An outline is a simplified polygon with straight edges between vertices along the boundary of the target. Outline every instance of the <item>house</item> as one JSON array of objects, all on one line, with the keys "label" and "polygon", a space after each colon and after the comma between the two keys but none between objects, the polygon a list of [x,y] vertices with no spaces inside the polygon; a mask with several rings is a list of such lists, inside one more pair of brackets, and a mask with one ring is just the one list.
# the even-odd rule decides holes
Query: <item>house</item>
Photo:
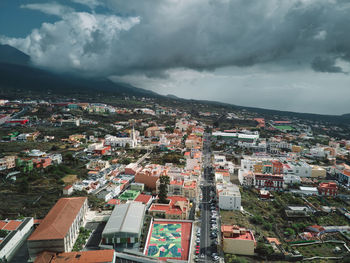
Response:
[{"label": "house", "polygon": [[161,132],[159,127],[155,126],[151,127],[150,127],[145,130],[144,135],[144,136],[149,138],[160,137]]},{"label": "house", "polygon": [[63,198],[59,199],[40,224],[30,236],[27,241],[30,260],[34,260],[39,253],[44,251],[59,252],[70,252],[79,234],[79,228],[85,224],[85,216],[88,209],[87,197],[73,197],[71,198]]},{"label": "house", "polygon": [[169,203],[167,204],[163,204],[156,202],[152,204],[149,210],[149,212],[153,217],[169,219],[180,219],[184,220],[188,219],[189,214],[190,206],[189,200],[185,197],[181,196],[168,196]]},{"label": "house", "polygon": [[128,175],[134,175],[142,170],[142,167],[138,166],[138,164],[136,163],[132,163],[128,164],[125,168],[125,169],[124,173]]},{"label": "house", "polygon": [[260,198],[265,199],[269,199],[271,195],[269,191],[262,189],[261,189],[259,193],[260,197]]},{"label": "house", "polygon": [[288,185],[296,184],[300,184],[301,182],[301,178],[298,176],[291,174],[285,174],[283,175],[284,183]]},{"label": "house", "polygon": [[39,254],[36,258],[34,262],[35,263],[73,263],[115,263],[116,261],[116,252],[112,249],[104,250],[96,250],[88,251],[70,252],[58,253],[50,252],[46,251]]},{"label": "house", "polygon": [[329,182],[325,183],[320,183],[318,187],[317,186],[318,192],[319,194],[325,196],[336,196],[338,191],[338,187],[336,183],[334,182]]},{"label": "house", "polygon": [[239,188],[235,185],[231,183],[221,183],[216,186],[218,194],[219,200],[219,208],[225,210],[240,210],[241,206],[241,196]]},{"label": "house", "polygon": [[119,197],[119,198],[122,202],[131,201],[135,200],[136,198],[140,193],[139,191],[129,190],[127,190],[123,192]]},{"label": "house", "polygon": [[311,165],[312,170],[311,173],[311,177],[314,178],[318,178],[325,179],[326,177],[326,170],[323,168],[319,166],[315,165]]},{"label": "house", "polygon": [[197,180],[186,179],[184,180],[183,189],[183,195],[191,200],[192,200],[196,197],[198,193]]},{"label": "house", "polygon": [[130,186],[130,190],[132,190],[142,192],[144,191],[144,184],[142,183],[131,183]]},{"label": "house", "polygon": [[68,185],[64,187],[63,191],[63,195],[71,195],[74,191],[74,189],[72,185]]},{"label": "house", "polygon": [[135,182],[138,183],[142,183],[147,187],[152,190],[156,190],[156,185],[160,175],[167,175],[168,168],[167,167],[155,164],[145,166],[141,171],[138,171],[135,175]]},{"label": "house", "polygon": [[305,206],[287,206],[286,210],[285,208],[285,213],[288,218],[295,218],[310,217],[312,211],[309,207]]},{"label": "house", "polygon": [[52,162],[51,158],[47,157],[43,158],[40,158],[32,159],[33,163],[36,168],[45,168],[51,165],[52,163]]},{"label": "house", "polygon": [[264,174],[256,173],[258,174],[254,174],[255,178],[255,187],[258,188],[263,188],[271,190],[279,190],[283,189],[284,185],[284,182],[283,175],[279,174]]},{"label": "house", "polygon": [[223,248],[224,253],[243,255],[254,255],[254,250],[256,246],[256,242],[252,231],[240,227],[236,225],[221,225],[222,238]]},{"label": "house", "polygon": [[216,169],[215,172],[215,181],[218,182],[222,182],[220,183],[224,182],[229,183],[230,181],[230,174],[228,170],[229,169]]},{"label": "house", "polygon": [[103,146],[103,147],[95,149],[94,152],[95,154],[100,155],[105,155],[110,152],[111,148],[111,146],[110,146],[106,145],[108,146]]},{"label": "house", "polygon": [[139,194],[134,201],[136,202],[140,202],[144,204],[144,206],[145,204],[148,209],[150,205],[151,205],[152,201],[153,200],[151,195],[141,194]]},{"label": "house", "polygon": [[254,186],[255,178],[254,172],[249,170],[247,170],[239,169],[238,173],[238,177],[239,181],[242,186],[251,187],[249,186]]},{"label": "house", "polygon": [[18,157],[14,156],[6,156],[2,158],[0,158],[0,171],[2,170],[6,170],[14,168],[16,165],[16,158]]}]

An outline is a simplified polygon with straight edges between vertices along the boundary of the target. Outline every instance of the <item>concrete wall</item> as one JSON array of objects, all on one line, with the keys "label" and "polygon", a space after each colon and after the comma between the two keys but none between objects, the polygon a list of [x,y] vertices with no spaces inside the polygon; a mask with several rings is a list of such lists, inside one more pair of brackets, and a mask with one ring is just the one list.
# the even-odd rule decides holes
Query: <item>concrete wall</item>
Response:
[{"label": "concrete wall", "polygon": [[223,238],[223,249],[224,253],[227,253],[241,255],[254,255],[254,251],[255,245],[253,240],[231,239],[233,238]]}]

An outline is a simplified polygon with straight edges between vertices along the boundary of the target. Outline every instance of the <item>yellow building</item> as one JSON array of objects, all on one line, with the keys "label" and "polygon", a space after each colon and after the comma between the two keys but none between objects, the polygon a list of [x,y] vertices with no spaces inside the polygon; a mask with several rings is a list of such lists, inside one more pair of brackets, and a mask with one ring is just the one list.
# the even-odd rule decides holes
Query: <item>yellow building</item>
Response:
[{"label": "yellow building", "polygon": [[302,147],[297,145],[293,145],[292,148],[292,152],[296,153],[300,153],[302,151]]},{"label": "yellow building", "polygon": [[27,141],[32,141],[32,142],[36,141],[37,137],[41,134],[39,133],[41,132],[38,131],[28,134],[27,139]]},{"label": "yellow building", "polygon": [[260,161],[258,162],[257,163],[253,165],[254,169],[254,173],[262,173],[263,171],[263,166],[264,166],[263,162]]},{"label": "yellow building", "polygon": [[311,165],[312,169],[311,177],[314,178],[324,178],[322,179],[326,178],[326,170],[323,168],[319,166],[315,165]]}]

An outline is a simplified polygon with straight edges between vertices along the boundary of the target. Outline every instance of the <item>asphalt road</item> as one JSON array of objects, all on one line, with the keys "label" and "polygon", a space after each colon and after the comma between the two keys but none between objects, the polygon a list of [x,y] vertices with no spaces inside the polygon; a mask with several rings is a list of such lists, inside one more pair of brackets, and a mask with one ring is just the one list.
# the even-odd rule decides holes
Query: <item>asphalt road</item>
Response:
[{"label": "asphalt road", "polygon": [[[202,185],[201,190],[202,188],[201,212],[201,225],[200,248],[200,260],[203,262],[212,262],[211,253],[212,253],[211,249],[212,241],[210,237],[210,206],[209,202],[211,197],[210,196],[210,187],[211,183],[209,181],[210,170],[211,164],[211,159],[209,150],[210,148],[210,143],[208,134],[204,134],[203,159],[203,164],[204,170],[201,183]],[[204,254],[204,258],[202,257]]]}]

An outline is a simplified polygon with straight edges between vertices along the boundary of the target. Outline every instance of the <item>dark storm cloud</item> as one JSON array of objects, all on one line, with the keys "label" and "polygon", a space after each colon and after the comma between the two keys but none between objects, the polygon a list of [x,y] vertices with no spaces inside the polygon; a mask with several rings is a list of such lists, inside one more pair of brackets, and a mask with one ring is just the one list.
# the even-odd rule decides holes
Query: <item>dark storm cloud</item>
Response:
[{"label": "dark storm cloud", "polygon": [[316,71],[323,72],[338,73],[343,72],[342,68],[338,66],[335,66],[335,60],[334,58],[324,57],[316,57],[312,62],[312,68]]},{"label": "dark storm cloud", "polygon": [[[276,64],[282,67],[312,67],[313,70],[323,72],[340,72],[344,70],[334,63],[339,60],[350,61],[350,35],[348,31],[350,7],[348,1],[306,0],[283,1],[277,0],[231,0],[154,0],[150,1],[140,0],[104,0],[103,5],[110,10],[109,14],[103,14],[76,12],[58,5],[53,6],[36,4],[26,7],[62,16],[62,20],[53,24],[45,24],[23,39],[1,37],[1,42],[10,44],[29,54],[36,64],[60,70],[74,70],[101,75],[123,75],[141,73],[151,77],[166,77],[164,70],[175,68],[188,68],[198,70],[211,70],[226,66],[250,67],[257,64],[268,63]],[[89,6],[94,9],[99,3],[95,1],[89,1]]]}]

